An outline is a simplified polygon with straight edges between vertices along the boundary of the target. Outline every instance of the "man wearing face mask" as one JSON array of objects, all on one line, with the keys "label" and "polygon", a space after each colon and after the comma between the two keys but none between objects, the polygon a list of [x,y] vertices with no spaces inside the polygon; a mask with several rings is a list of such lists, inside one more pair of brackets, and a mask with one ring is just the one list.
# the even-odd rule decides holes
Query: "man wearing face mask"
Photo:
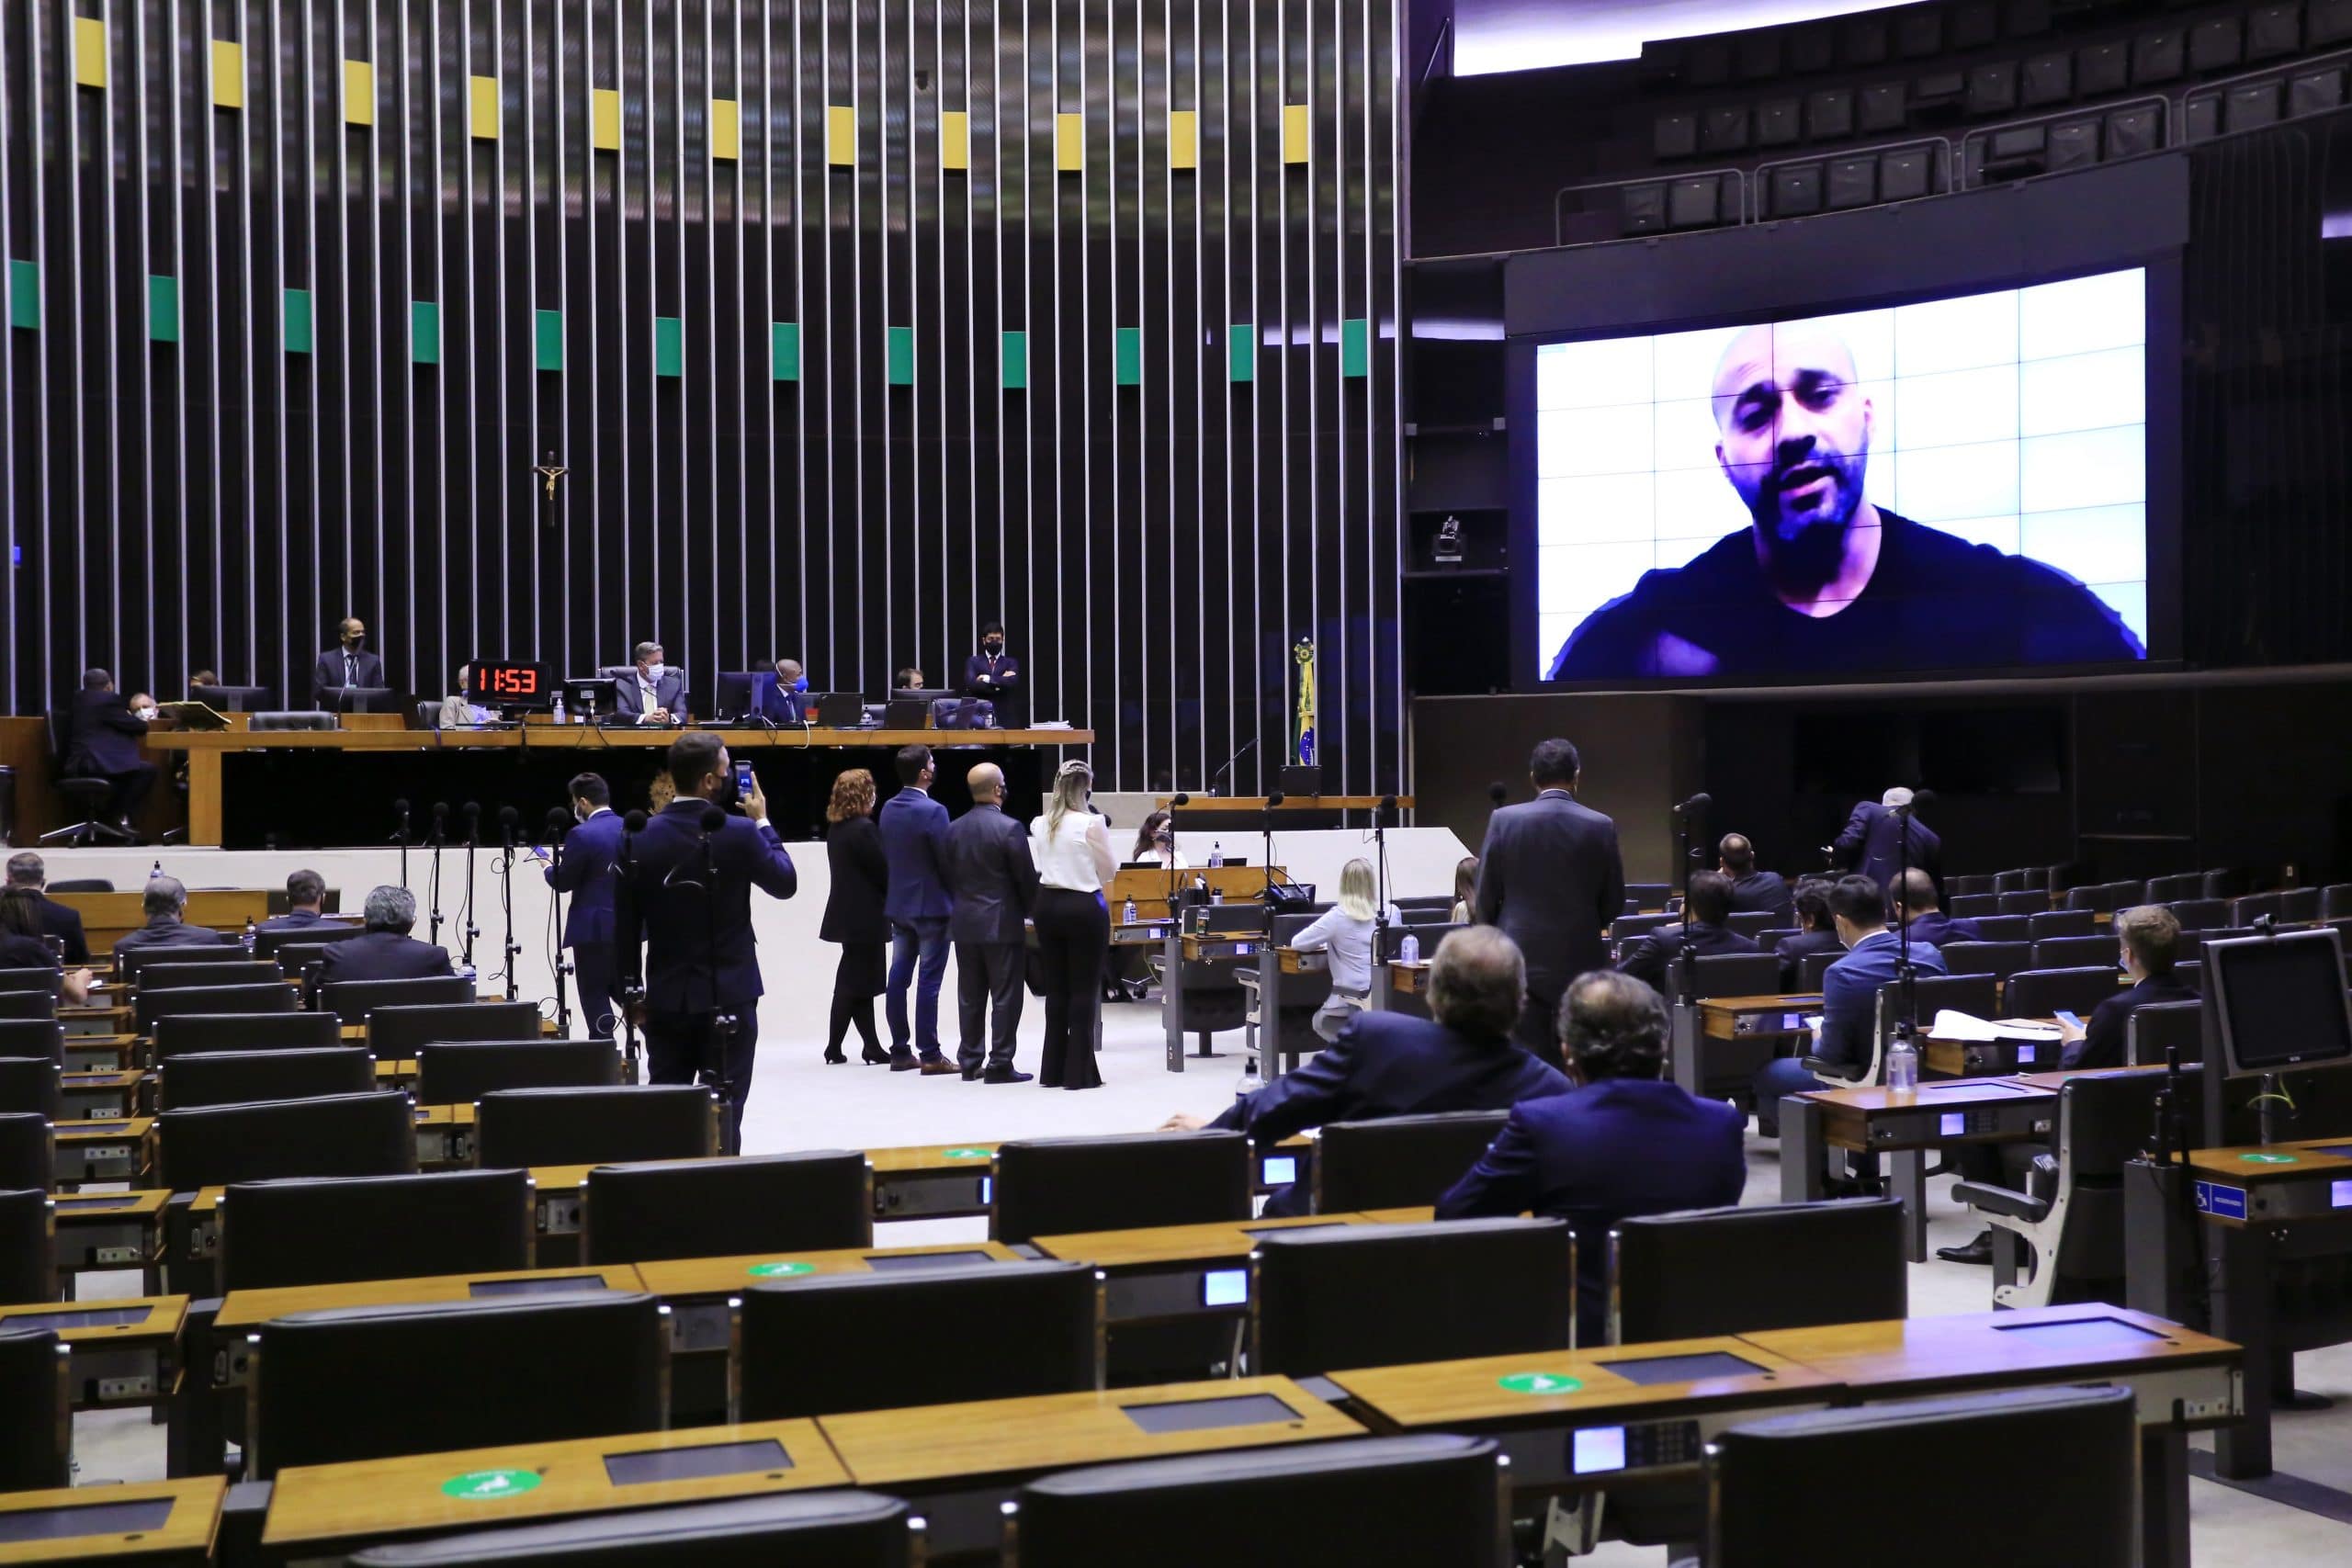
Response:
[{"label": "man wearing face mask", "polygon": [[579,825],[564,839],[560,862],[542,868],[546,884],[556,892],[571,895],[572,902],[565,919],[564,943],[572,950],[580,1002],[592,1038],[611,1039],[615,1032],[619,990],[617,961],[615,954],[616,874],[623,831],[622,818],[609,807],[610,788],[602,776],[592,772],[573,776],[568,788],[571,811]]},{"label": "man wearing face mask", "polygon": [[328,710],[336,706],[336,693],[347,687],[379,688],[384,685],[382,660],[379,655],[365,649],[366,626],[358,616],[347,616],[339,623],[337,645],[320,652],[311,674],[311,694],[313,705]]},{"label": "man wearing face mask", "polygon": [[62,773],[67,777],[105,779],[114,789],[102,815],[125,830],[153,787],[159,770],[143,759],[139,747],[157,712],[153,700],[142,692],[128,701],[117,691],[109,671],[96,668],[85,671],[66,723]]},{"label": "man wearing face mask", "polygon": [[1719,361],[1713,387],[1716,462],[1752,515],[1751,527],[1725,536],[1684,567],[1647,571],[1632,591],[1585,618],[1555,654],[1550,679],[1850,670],[1860,660],[1882,667],[1936,668],[2015,663],[2092,663],[2143,660],[2145,651],[2116,615],[2081,583],[2050,566],[1924,526],[1874,504],[1864,492],[1874,413],[1846,342],[1824,322],[1758,324],[1736,334]]},{"label": "man wearing face mask", "polygon": [[980,651],[967,659],[962,692],[966,697],[989,700],[994,705],[997,724],[1016,728],[1025,720],[1025,682],[1018,660],[1005,652],[1005,631],[1001,623],[990,622],[982,629]]},{"label": "man wearing face mask", "polygon": [[616,679],[615,715],[642,724],[668,724],[684,722],[684,706],[682,674],[664,666],[662,646],[650,641],[638,643],[633,652],[634,669]]}]

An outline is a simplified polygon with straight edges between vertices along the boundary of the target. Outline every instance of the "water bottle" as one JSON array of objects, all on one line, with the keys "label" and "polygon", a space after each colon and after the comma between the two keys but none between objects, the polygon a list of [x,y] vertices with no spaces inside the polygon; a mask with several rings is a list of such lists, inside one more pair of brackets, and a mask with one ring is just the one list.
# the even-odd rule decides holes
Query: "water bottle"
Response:
[{"label": "water bottle", "polygon": [[560,726],[567,722],[562,693],[559,691],[554,697],[551,714],[552,723]]},{"label": "water bottle", "polygon": [[1397,956],[1400,961],[1408,964],[1418,963],[1419,959],[1419,945],[1417,934],[1408,931],[1401,940]]},{"label": "water bottle", "polygon": [[1130,897],[1124,903],[1122,912],[1122,924],[1131,926],[1137,923],[1137,909],[1134,899]]},{"label": "water bottle", "polygon": [[1211,888],[1210,900],[1213,905],[1222,905],[1225,901],[1225,895],[1222,886]]},{"label": "water bottle", "polygon": [[1887,1054],[1885,1072],[1885,1087],[1893,1094],[1910,1094],[1916,1091],[1918,1080],[1918,1055],[1907,1037],[1898,1037]]},{"label": "water bottle", "polygon": [[1238,1084],[1236,1095],[1237,1100],[1246,1102],[1264,1086],[1256,1057],[1247,1057]]},{"label": "water bottle", "polygon": [[256,946],[257,931],[256,924],[250,916],[245,923],[243,942],[243,949],[249,956]]},{"label": "water bottle", "polygon": [[1208,867],[1212,869],[1220,868],[1223,864],[1220,843],[1213,841],[1212,849],[1207,863]]}]

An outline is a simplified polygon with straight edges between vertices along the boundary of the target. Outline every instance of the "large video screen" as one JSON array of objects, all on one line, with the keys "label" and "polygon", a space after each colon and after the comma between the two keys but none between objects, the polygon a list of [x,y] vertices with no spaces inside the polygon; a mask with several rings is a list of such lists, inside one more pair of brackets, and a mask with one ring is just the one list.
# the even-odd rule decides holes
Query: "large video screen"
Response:
[{"label": "large video screen", "polygon": [[1887,308],[1678,333],[1547,344],[1535,349],[1538,677],[1564,681],[1816,674],[1851,680],[1890,671],[2117,663],[2147,658],[2146,278],[2139,268]]}]

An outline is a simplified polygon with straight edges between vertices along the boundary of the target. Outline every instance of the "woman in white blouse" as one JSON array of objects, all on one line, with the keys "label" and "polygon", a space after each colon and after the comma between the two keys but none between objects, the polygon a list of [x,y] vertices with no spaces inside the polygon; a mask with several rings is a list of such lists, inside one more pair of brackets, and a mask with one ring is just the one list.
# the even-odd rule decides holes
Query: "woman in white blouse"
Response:
[{"label": "woman in white blouse", "polygon": [[1109,916],[1103,889],[1116,871],[1116,862],[1102,818],[1088,808],[1093,774],[1086,762],[1071,760],[1058,770],[1046,811],[1032,824],[1032,852],[1042,884],[1034,913],[1046,1022],[1038,1081],[1041,1086],[1081,1089],[1102,1085],[1093,1051],[1102,971],[1109,938]]},{"label": "woman in white blouse", "polygon": [[[1171,813],[1162,808],[1149,813],[1141,826],[1129,858],[1131,862],[1169,865],[1170,847],[1172,841]],[[1174,854],[1173,865],[1178,869],[1190,869],[1189,860],[1180,851]]]},{"label": "woman in white blouse", "polygon": [[[1358,857],[1342,867],[1338,903],[1295,936],[1290,945],[1301,951],[1328,950],[1331,993],[1311,1021],[1317,1034],[1326,1041],[1334,1041],[1355,1011],[1363,1005],[1371,990],[1373,946],[1375,940],[1375,874],[1370,862]],[[1388,917],[1392,924],[1400,920],[1393,907]]]}]

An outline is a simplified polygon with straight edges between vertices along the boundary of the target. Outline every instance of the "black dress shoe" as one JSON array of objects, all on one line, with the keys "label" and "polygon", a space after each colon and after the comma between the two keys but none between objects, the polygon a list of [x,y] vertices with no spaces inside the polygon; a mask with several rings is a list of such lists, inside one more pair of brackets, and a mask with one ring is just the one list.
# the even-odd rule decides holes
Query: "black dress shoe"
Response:
[{"label": "black dress shoe", "polygon": [[845,1054],[836,1048],[829,1048],[824,1055],[823,1061],[828,1065],[845,1065],[848,1059]]},{"label": "black dress shoe", "polygon": [[1985,1229],[1966,1245],[1937,1248],[1936,1256],[1942,1259],[1957,1263],[1988,1266],[1992,1263],[1993,1240],[1991,1229]]},{"label": "black dress shoe", "polygon": [[901,1055],[894,1053],[888,1057],[891,1072],[899,1072],[917,1070],[922,1065],[912,1054]]},{"label": "black dress shoe", "polygon": [[893,1058],[889,1053],[876,1045],[869,1044],[863,1048],[862,1060],[866,1065],[881,1065],[892,1063]]},{"label": "black dress shoe", "polygon": [[961,1077],[964,1081],[977,1081],[981,1077],[983,1070],[981,1066],[974,1066],[960,1067]]},{"label": "black dress shoe", "polygon": [[982,1081],[992,1084],[1011,1084],[1033,1081],[1033,1075],[1008,1067],[988,1069],[982,1076]]}]

